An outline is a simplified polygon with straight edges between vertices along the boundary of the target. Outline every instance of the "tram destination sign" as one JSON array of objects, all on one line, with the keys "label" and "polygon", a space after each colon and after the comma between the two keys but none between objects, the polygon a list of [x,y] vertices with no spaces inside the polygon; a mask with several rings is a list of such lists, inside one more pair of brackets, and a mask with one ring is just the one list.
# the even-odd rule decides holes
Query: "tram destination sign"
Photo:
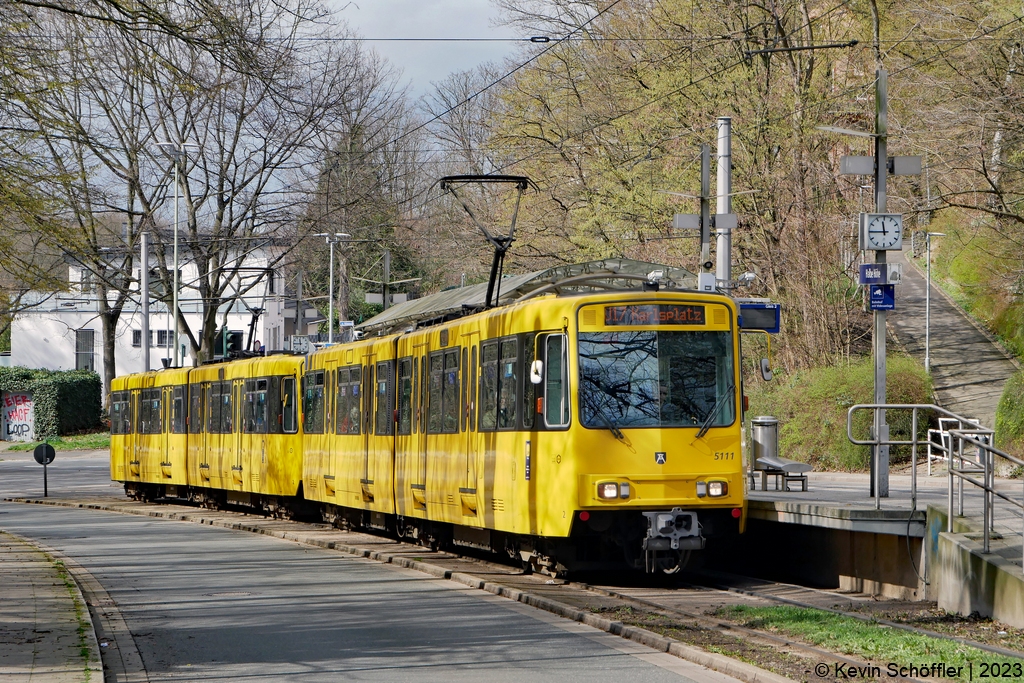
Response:
[{"label": "tram destination sign", "polygon": [[679,325],[701,325],[706,324],[705,307],[701,305],[663,304],[640,304],[636,305],[609,306],[605,307],[605,326]]}]

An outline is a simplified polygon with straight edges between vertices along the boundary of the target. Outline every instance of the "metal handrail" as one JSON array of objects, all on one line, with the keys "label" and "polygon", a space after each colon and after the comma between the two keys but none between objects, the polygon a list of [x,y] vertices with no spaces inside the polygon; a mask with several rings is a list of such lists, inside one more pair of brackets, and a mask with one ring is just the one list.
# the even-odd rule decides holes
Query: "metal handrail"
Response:
[{"label": "metal handrail", "polygon": [[[929,404],[857,404],[848,409],[847,432],[848,438],[852,444],[873,446],[872,457],[877,457],[878,446],[907,445],[912,446],[911,495],[913,504],[916,508],[917,484],[918,412],[924,409],[946,417],[939,420],[956,420],[960,426],[971,424],[971,428],[958,428],[942,430],[951,437],[936,445],[930,439],[930,435],[934,430],[929,430],[929,466],[933,447],[946,454],[948,480],[947,531],[953,532],[954,480],[958,490],[958,515],[963,516],[963,485],[965,481],[983,490],[983,553],[990,553],[990,538],[994,523],[994,501],[998,497],[1021,509],[1024,520],[1024,495],[1020,501],[995,490],[995,455],[1024,468],[1024,461],[993,447],[994,430],[981,427],[977,420],[963,417],[938,406]],[[912,410],[912,440],[881,439],[876,435],[868,439],[855,439],[853,433],[853,413],[864,410]],[[875,462],[875,489],[876,509],[880,509],[879,468]],[[966,443],[976,448],[973,454],[963,450]],[[971,475],[983,475],[980,481]]]}]

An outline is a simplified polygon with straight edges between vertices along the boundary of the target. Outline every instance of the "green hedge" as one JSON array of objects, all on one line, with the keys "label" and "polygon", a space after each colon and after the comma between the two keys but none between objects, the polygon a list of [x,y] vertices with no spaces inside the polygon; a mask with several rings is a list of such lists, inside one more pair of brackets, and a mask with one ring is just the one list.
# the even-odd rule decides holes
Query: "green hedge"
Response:
[{"label": "green hedge", "polygon": [[[779,456],[814,464],[819,470],[862,471],[868,469],[870,462],[870,447],[853,445],[847,438],[847,411],[851,405],[873,403],[874,368],[872,358],[863,358],[845,366],[812,368],[786,377],[780,374],[769,384],[753,378],[746,379],[746,388],[751,400],[751,408],[746,416],[770,415],[779,418]],[[891,354],[887,363],[887,403],[931,403],[931,382],[922,365],[910,357]],[[912,423],[910,410],[887,414],[891,438],[909,441]],[[872,416],[868,410],[855,414],[855,436],[866,439]],[[890,462],[895,464],[910,461],[910,446],[896,446],[890,450]],[[926,439],[931,415],[920,415],[918,428],[920,440]],[[918,458],[924,450],[919,448]]]},{"label": "green hedge", "polygon": [[1024,372],[1018,372],[1009,378],[1004,386],[1004,390],[997,408],[995,429],[996,433],[996,446],[1001,449],[1013,455],[1024,456]]},{"label": "green hedge", "polygon": [[19,367],[0,367],[0,392],[11,391],[31,392],[33,396],[35,426],[34,431],[37,439],[44,439],[101,427],[101,408],[102,386],[98,374],[90,371],[62,371],[36,370]]}]

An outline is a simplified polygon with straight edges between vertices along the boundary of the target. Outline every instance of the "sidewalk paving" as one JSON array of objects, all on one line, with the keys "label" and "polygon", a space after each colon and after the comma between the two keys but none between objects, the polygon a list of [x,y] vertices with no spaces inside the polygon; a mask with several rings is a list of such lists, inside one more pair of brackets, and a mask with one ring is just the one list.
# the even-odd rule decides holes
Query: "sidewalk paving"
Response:
[{"label": "sidewalk paving", "polygon": [[60,562],[19,537],[0,530],[0,680],[13,683],[67,683],[84,681],[103,683],[97,640],[85,601],[76,583]]},{"label": "sidewalk paving", "polygon": [[[964,417],[979,419],[983,427],[994,428],[996,410],[1006,380],[1018,370],[1004,350],[993,342],[933,282],[930,300],[930,366],[937,403],[944,408]],[[926,277],[909,259],[906,253],[894,252],[892,262],[904,264],[902,284],[897,287],[896,309],[889,314],[889,328],[908,352],[923,362],[925,354],[926,322],[925,310],[927,283]]]}]

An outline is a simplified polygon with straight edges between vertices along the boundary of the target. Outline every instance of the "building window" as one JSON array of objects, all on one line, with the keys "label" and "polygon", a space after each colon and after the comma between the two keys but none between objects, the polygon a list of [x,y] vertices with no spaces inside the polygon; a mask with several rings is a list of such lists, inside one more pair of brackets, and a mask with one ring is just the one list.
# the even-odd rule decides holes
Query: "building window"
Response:
[{"label": "building window", "polygon": [[170,338],[171,334],[169,330],[157,330],[157,341],[156,346],[161,348],[165,348],[170,346]]},{"label": "building window", "polygon": [[141,347],[141,330],[132,330],[132,347]]},{"label": "building window", "polygon": [[75,334],[76,352],[76,369],[94,371],[94,330],[76,330]]}]

